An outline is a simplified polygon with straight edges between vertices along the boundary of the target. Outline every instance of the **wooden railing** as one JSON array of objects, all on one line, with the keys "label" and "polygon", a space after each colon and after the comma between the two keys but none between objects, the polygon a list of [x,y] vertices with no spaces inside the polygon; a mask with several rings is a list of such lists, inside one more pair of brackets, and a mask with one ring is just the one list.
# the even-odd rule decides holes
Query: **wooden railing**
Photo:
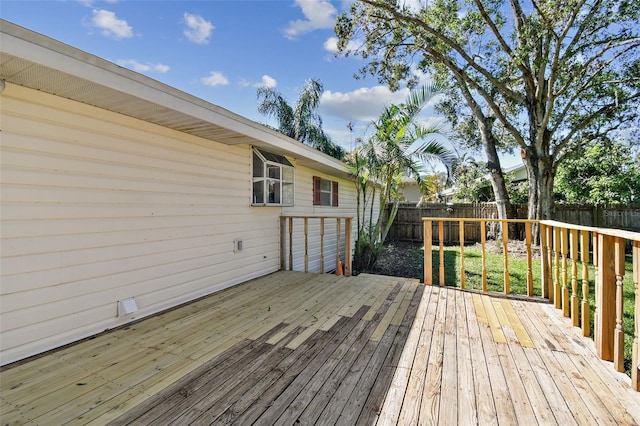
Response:
[{"label": "wooden railing", "polygon": [[[465,224],[480,225],[481,277],[481,291],[487,292],[487,224],[497,222],[504,231],[511,224],[523,224],[525,228],[526,266],[526,296],[534,296],[534,285],[539,285],[535,292],[554,303],[555,307],[562,310],[564,316],[570,318],[574,326],[581,327],[583,336],[590,336],[592,321],[594,325],[594,340],[598,354],[602,359],[612,361],[617,371],[624,371],[625,354],[624,311],[625,300],[623,284],[628,264],[635,298],[627,296],[632,314],[627,320],[633,323],[630,366],[632,387],[640,392],[640,351],[639,346],[640,296],[640,233],[611,229],[587,227],[552,221],[439,218],[423,218],[424,242],[424,281],[426,285],[434,285],[433,244],[438,244],[438,279],[440,287],[445,285],[444,226],[445,222],[457,222],[459,229],[459,282],[461,288],[466,288],[465,265]],[[508,232],[500,232],[499,243],[502,247],[502,291],[507,294],[511,293],[511,275],[509,271],[509,261]],[[533,276],[533,248],[540,253],[539,276]],[[631,248],[631,262],[625,262],[625,248]],[[589,291],[592,281],[595,292],[595,302]],[[590,277],[590,268],[594,275]]]},{"label": "wooden railing", "polygon": [[[310,223],[318,225],[316,242],[319,246],[319,273],[325,273],[325,252],[334,250],[326,250],[325,240],[335,239],[335,269],[336,273],[342,272],[345,276],[351,276],[352,272],[352,217],[318,216],[280,216],[280,270],[293,270],[296,251],[294,247],[294,231],[296,222],[302,222],[302,230],[304,238],[302,253],[304,257],[304,271],[309,273],[310,231]],[[335,237],[330,239],[325,233],[325,226],[330,222],[335,222]],[[344,264],[341,260],[344,255]],[[344,252],[340,249],[344,246]]]}]

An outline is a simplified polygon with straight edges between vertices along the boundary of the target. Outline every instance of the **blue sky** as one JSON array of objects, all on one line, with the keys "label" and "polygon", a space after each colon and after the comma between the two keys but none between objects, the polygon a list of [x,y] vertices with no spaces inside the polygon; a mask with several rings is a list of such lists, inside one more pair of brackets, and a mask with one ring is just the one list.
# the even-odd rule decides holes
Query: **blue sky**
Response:
[{"label": "blue sky", "polygon": [[[4,19],[148,76],[258,122],[275,124],[257,112],[256,88],[262,85],[274,87],[293,103],[305,81],[310,78],[320,79],[324,87],[320,110],[324,120],[324,128],[334,140],[349,150],[353,138],[363,136],[368,123],[379,115],[385,105],[404,100],[408,92],[405,88],[393,93],[378,83],[375,77],[357,80],[353,77],[363,62],[357,58],[335,58],[335,35],[333,31],[336,16],[347,8],[350,1],[331,2],[324,0],[242,0],[236,1],[214,0],[203,1],[103,0],[1,0],[0,16]],[[348,122],[355,124],[352,135],[347,127]],[[502,167],[512,165],[506,160]]]}]

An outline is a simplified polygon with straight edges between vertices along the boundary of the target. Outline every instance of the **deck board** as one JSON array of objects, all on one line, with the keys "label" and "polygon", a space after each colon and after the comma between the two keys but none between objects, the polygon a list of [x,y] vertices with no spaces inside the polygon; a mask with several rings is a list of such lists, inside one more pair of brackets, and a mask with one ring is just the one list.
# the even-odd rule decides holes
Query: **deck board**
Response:
[{"label": "deck board", "polygon": [[480,294],[447,287],[426,287],[414,280],[364,274],[353,278],[282,271],[235,287],[23,363],[0,369],[0,417],[3,425],[38,424],[236,424],[394,425],[399,424],[640,424],[640,395],[629,388],[629,379],[595,356],[594,345],[550,304]]}]

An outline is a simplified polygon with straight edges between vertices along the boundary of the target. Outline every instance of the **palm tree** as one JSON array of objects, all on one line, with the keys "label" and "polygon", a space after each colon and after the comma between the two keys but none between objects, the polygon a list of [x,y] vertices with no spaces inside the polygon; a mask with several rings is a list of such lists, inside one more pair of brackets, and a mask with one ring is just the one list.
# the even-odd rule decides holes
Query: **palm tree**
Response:
[{"label": "palm tree", "polygon": [[286,135],[338,159],[343,159],[345,152],[340,146],[332,142],[328,135],[322,129],[322,119],[317,111],[323,89],[322,84],[317,80],[311,79],[306,81],[304,86],[295,105],[291,106],[279,92],[272,88],[264,86],[257,89],[257,97],[260,101],[258,112],[274,119],[279,123],[277,130]]},{"label": "palm tree", "polygon": [[[411,175],[421,184],[422,161],[435,159],[443,164],[450,177],[453,154],[439,142],[441,135],[438,127],[425,126],[417,120],[419,114],[433,96],[440,92],[437,86],[424,86],[412,91],[404,103],[386,107],[379,118],[372,123],[374,131],[373,135],[364,141],[355,149],[350,159],[351,170],[356,179],[359,211],[357,220],[358,232],[354,260],[354,268],[358,270],[369,270],[375,263],[397,213],[397,202],[393,205],[384,223],[384,213],[390,202],[397,201],[400,197],[399,186],[404,175]],[[376,194],[378,202],[376,207]]]}]

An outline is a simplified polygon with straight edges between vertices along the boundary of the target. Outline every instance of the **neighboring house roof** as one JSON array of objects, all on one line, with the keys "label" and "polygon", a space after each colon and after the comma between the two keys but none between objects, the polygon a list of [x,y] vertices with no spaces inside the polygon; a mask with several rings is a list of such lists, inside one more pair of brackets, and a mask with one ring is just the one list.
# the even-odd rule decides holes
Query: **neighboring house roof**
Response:
[{"label": "neighboring house roof", "polygon": [[[503,168],[503,174],[511,176],[513,182],[523,181],[527,179],[527,173],[526,166],[523,162],[522,164],[517,164],[511,167]],[[442,196],[448,197],[454,195],[459,189],[455,186],[447,189],[442,192]],[[482,178],[489,180],[490,178],[490,173],[486,173]]]},{"label": "neighboring house roof", "polygon": [[140,74],[4,20],[0,20],[0,80],[23,86],[129,116],[223,144],[249,144],[295,159],[297,164],[342,177],[349,177],[348,170],[344,163],[263,125]]}]

